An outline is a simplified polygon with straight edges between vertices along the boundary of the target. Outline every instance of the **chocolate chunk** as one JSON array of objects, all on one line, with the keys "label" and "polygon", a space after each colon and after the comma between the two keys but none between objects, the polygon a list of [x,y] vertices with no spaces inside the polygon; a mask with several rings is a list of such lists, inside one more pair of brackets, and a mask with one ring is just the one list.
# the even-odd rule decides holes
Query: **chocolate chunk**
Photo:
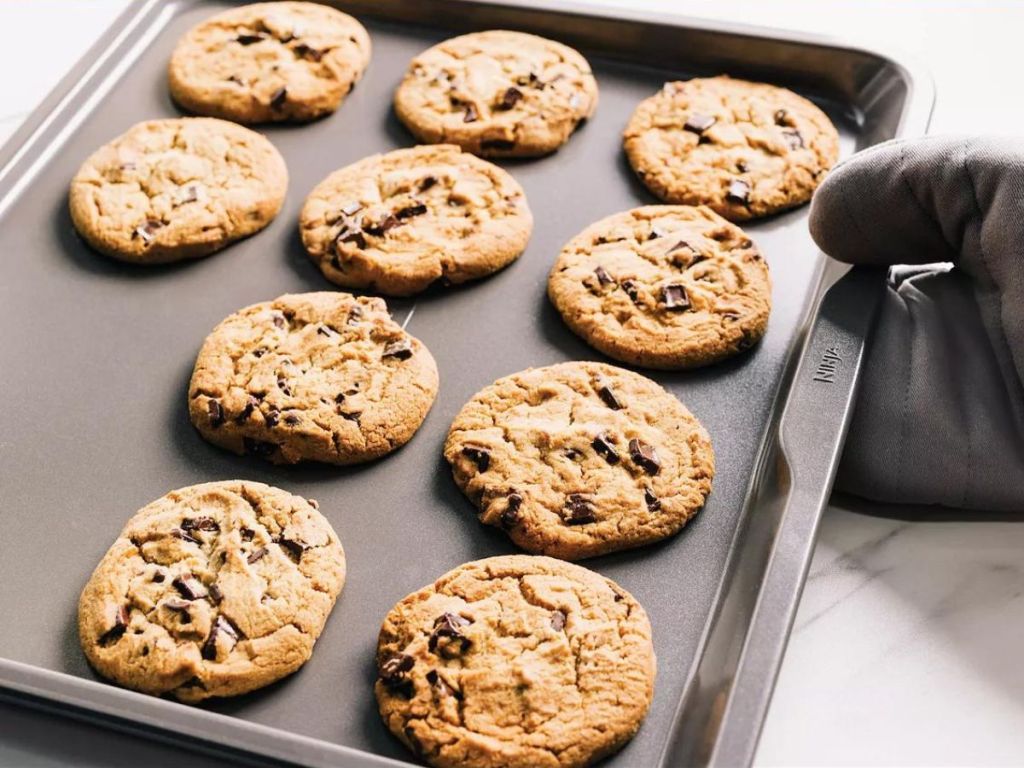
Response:
[{"label": "chocolate chunk", "polygon": [[250,564],[254,564],[265,556],[267,552],[267,550],[264,546],[252,552],[248,557],[246,561]]},{"label": "chocolate chunk", "polygon": [[656,497],[651,489],[645,486],[644,491],[644,500],[649,512],[658,512],[661,508],[661,501]]},{"label": "chocolate chunk", "polygon": [[280,417],[280,412],[276,409],[271,408],[264,416],[264,421],[266,426],[271,428],[276,426],[278,424]]},{"label": "chocolate chunk", "polygon": [[277,381],[277,387],[287,396],[291,396],[292,393],[289,385],[286,379],[279,374]]},{"label": "chocolate chunk", "polygon": [[288,425],[293,426],[298,425],[301,421],[301,417],[294,413],[290,413],[285,415],[284,419],[284,423]]},{"label": "chocolate chunk", "polygon": [[219,525],[212,517],[206,516],[201,516],[194,518],[185,518],[180,525],[181,529],[187,531],[219,531]]},{"label": "chocolate chunk", "polygon": [[750,187],[748,183],[739,179],[733,179],[730,183],[726,196],[727,201],[744,205],[748,203],[750,191]]},{"label": "chocolate chunk", "polygon": [[243,33],[236,36],[235,41],[244,46],[246,46],[257,43],[265,39],[265,35],[258,33],[253,34]]},{"label": "chocolate chunk", "polygon": [[281,109],[285,104],[287,97],[287,87],[281,87],[272,94],[270,101],[270,106],[274,109]]},{"label": "chocolate chunk", "polygon": [[619,285],[635,305],[640,305],[639,294],[639,288],[633,280],[625,280]]},{"label": "chocolate chunk", "polygon": [[565,451],[565,456],[570,460],[574,461],[579,458],[582,454],[575,449],[571,448]]},{"label": "chocolate chunk", "polygon": [[477,121],[479,117],[479,114],[474,104],[470,103],[465,106],[465,110],[463,118],[463,123],[469,123]]},{"label": "chocolate chunk", "polygon": [[425,176],[419,183],[419,191],[425,191],[431,188],[437,184],[437,178],[433,176]]},{"label": "chocolate chunk", "polygon": [[703,259],[690,244],[685,241],[680,240],[666,252],[671,264],[675,267],[685,269],[698,261]]},{"label": "chocolate chunk", "polygon": [[776,125],[783,126],[787,126],[792,125],[792,120],[787,110],[779,108],[781,109],[776,110],[773,117]]},{"label": "chocolate chunk", "polygon": [[335,332],[330,328],[323,325],[318,325],[317,330],[317,334],[327,337],[331,337],[335,335]]},{"label": "chocolate chunk", "polygon": [[488,150],[509,151],[515,148],[516,144],[514,140],[503,139],[499,139],[489,139],[481,141],[481,149]]},{"label": "chocolate chunk", "polygon": [[220,604],[223,599],[223,593],[219,586],[215,583],[209,587],[208,595],[214,604]]},{"label": "chocolate chunk", "polygon": [[172,582],[172,586],[187,600],[196,600],[207,596],[208,592],[202,582],[192,574],[175,578]]},{"label": "chocolate chunk", "polygon": [[143,243],[147,245],[153,241],[155,232],[165,225],[160,221],[154,220],[148,220],[143,224],[138,226],[132,233],[132,240],[137,237],[142,239]]},{"label": "chocolate chunk", "polygon": [[631,459],[649,475],[656,475],[660,469],[660,462],[653,446],[634,438],[629,441],[629,450]]},{"label": "chocolate chunk", "polygon": [[594,271],[600,285],[604,286],[609,285],[616,285],[615,281],[605,269],[601,266],[597,266]]},{"label": "chocolate chunk", "polygon": [[172,535],[180,540],[198,545],[202,543],[186,531],[181,529],[177,529],[172,531]]},{"label": "chocolate chunk", "polygon": [[226,78],[226,82],[231,82],[241,86],[245,85],[244,81],[236,75],[231,75]]},{"label": "chocolate chunk", "polygon": [[531,71],[526,75],[518,75],[515,80],[518,85],[529,85],[537,88],[540,82],[540,87],[544,87],[539,78],[535,72]]},{"label": "chocolate chunk", "polygon": [[435,695],[439,698],[444,698],[448,696],[452,696],[458,700],[462,700],[462,695],[445,682],[440,676],[436,670],[429,670],[425,677]]},{"label": "chocolate chunk", "polygon": [[569,525],[579,525],[592,523],[596,521],[596,517],[592,508],[590,501],[580,494],[575,493],[568,496],[565,508],[564,521]]},{"label": "chocolate chunk", "polygon": [[305,43],[299,43],[292,48],[292,51],[300,58],[310,60],[318,63],[322,58],[325,52],[314,48]]},{"label": "chocolate chunk", "polygon": [[792,130],[786,130],[782,131],[782,135],[789,148],[792,150],[804,149],[805,145],[803,138],[799,131],[794,129]]},{"label": "chocolate chunk", "polygon": [[277,542],[296,563],[300,563],[303,553],[310,547],[302,541],[281,537]]},{"label": "chocolate chunk", "polygon": [[382,358],[395,358],[401,360],[409,359],[413,354],[411,343],[408,338],[404,338],[388,343],[384,348],[382,354]]},{"label": "chocolate chunk", "polygon": [[201,649],[201,654],[204,659],[211,661],[216,660],[217,656],[217,639],[220,634],[230,639],[232,649],[239,638],[239,633],[229,620],[218,614],[211,627],[210,632]]},{"label": "chocolate chunk", "polygon": [[508,87],[501,96],[497,104],[497,108],[501,110],[511,110],[523,97],[523,93],[518,89],[514,87]]},{"label": "chocolate chunk", "polygon": [[406,207],[399,210],[395,215],[400,220],[405,220],[428,213],[427,212],[427,206],[421,203],[417,203]]},{"label": "chocolate chunk", "polygon": [[617,464],[620,460],[620,456],[605,434],[600,434],[593,439],[591,444],[595,451],[605,459],[608,464],[613,465]]},{"label": "chocolate chunk", "polygon": [[117,607],[113,612],[111,625],[98,639],[98,643],[102,646],[108,646],[114,644],[125,634],[130,618],[127,607],[122,605]]},{"label": "chocolate chunk", "polygon": [[749,168],[746,162],[740,160],[736,162],[736,168],[739,173],[744,173],[748,172]]},{"label": "chocolate chunk", "polygon": [[192,184],[178,191],[175,197],[174,203],[175,207],[189,203],[198,201],[198,185]]},{"label": "chocolate chunk", "polygon": [[437,653],[445,658],[453,658],[465,652],[471,646],[471,641],[462,634],[461,629],[472,624],[472,620],[451,612],[445,612],[435,620],[434,627],[428,642],[428,648],[433,653]]},{"label": "chocolate chunk", "polygon": [[475,463],[479,472],[484,472],[488,470],[490,462],[490,454],[488,450],[482,447],[466,446],[462,448],[462,454],[471,460]]},{"label": "chocolate chunk", "polygon": [[217,427],[224,423],[224,413],[220,403],[218,400],[212,398],[208,400],[208,409],[209,419],[212,427]]},{"label": "chocolate chunk", "polygon": [[518,523],[520,515],[520,509],[523,502],[523,498],[517,491],[512,491],[507,498],[507,505],[501,516],[501,523],[504,528],[508,529],[513,527]]},{"label": "chocolate chunk", "polygon": [[249,528],[243,528],[240,532],[240,536],[243,541],[252,541],[255,536],[255,531]]},{"label": "chocolate chunk", "polygon": [[684,286],[680,284],[670,284],[662,287],[662,301],[667,309],[671,311],[684,311],[691,308],[691,303]]},{"label": "chocolate chunk", "polygon": [[346,323],[348,325],[355,325],[363,318],[363,309],[357,305],[350,309]]},{"label": "chocolate chunk", "polygon": [[363,229],[366,233],[376,237],[380,237],[385,236],[388,231],[400,225],[401,221],[394,215],[389,215],[377,223],[367,224],[365,220],[363,223]]},{"label": "chocolate chunk", "polygon": [[395,694],[400,694],[408,698],[413,695],[413,682],[408,678],[407,673],[412,670],[415,664],[414,658],[406,654],[398,653],[391,655],[379,665],[378,676],[383,685],[391,692]]},{"label": "chocolate chunk", "polygon": [[257,440],[249,438],[243,438],[243,447],[246,454],[264,458],[268,458],[273,455],[277,449],[277,445],[271,442]]},{"label": "chocolate chunk", "polygon": [[623,407],[609,383],[603,379],[599,379],[597,383],[597,392],[602,401],[609,407],[614,410],[619,410]]},{"label": "chocolate chunk", "polygon": [[685,130],[698,134],[702,134],[713,126],[717,121],[715,117],[702,114],[691,114],[686,120],[683,126]]},{"label": "chocolate chunk", "polygon": [[556,610],[551,613],[550,622],[551,627],[556,631],[563,631],[566,621],[566,614],[560,610]]},{"label": "chocolate chunk", "polygon": [[163,601],[161,605],[167,609],[178,614],[180,623],[184,624],[188,624],[192,622],[192,616],[190,612],[192,605],[190,602],[174,598],[170,598]]},{"label": "chocolate chunk", "polygon": [[361,411],[342,411],[339,409],[338,413],[345,419],[352,422],[356,423],[358,425],[360,423]]},{"label": "chocolate chunk", "polygon": [[273,322],[274,326],[280,329],[284,328],[286,324],[286,321],[284,317],[281,313],[275,313],[273,317]]},{"label": "chocolate chunk", "polygon": [[165,574],[159,571],[158,571],[153,574],[151,581],[155,583],[163,583],[165,579]]}]

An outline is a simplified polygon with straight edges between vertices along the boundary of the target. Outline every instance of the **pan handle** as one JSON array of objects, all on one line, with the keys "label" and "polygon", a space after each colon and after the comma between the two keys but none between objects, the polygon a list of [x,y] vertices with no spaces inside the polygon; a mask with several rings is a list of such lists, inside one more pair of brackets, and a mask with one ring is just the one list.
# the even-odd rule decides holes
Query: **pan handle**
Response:
[{"label": "pan handle", "polygon": [[774,542],[732,683],[709,764],[715,766],[749,766],[753,761],[814,548],[819,521],[830,494],[853,407],[866,346],[886,285],[885,269],[857,267],[850,270],[825,292],[810,330],[779,425],[777,470],[784,489]]}]

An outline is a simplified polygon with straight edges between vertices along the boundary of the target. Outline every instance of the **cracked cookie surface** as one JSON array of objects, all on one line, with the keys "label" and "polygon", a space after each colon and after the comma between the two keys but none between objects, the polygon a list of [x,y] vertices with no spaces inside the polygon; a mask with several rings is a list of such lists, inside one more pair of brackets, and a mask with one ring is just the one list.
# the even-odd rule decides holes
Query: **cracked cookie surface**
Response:
[{"label": "cracked cookie surface", "polygon": [[198,356],[188,392],[191,421],[206,440],[235,452],[288,464],[306,460],[349,465],[377,458],[405,444],[419,427],[435,399],[438,386],[437,365],[427,348],[392,320],[383,300],[336,292],[283,295],[276,300],[252,305],[226,318],[208,336]]},{"label": "cracked cookie surface", "polygon": [[71,182],[69,204],[74,227],[91,246],[109,256],[129,262],[158,263],[205,256],[264,228],[280,211],[289,179],[283,158],[265,137],[228,121],[206,118],[184,118],[142,122],[88,157]]},{"label": "cracked cookie surface", "polygon": [[654,382],[633,372],[602,363],[571,362],[525,371],[501,379],[477,393],[460,411],[450,429],[443,452],[459,488],[477,505],[481,522],[501,528],[516,544],[531,552],[574,560],[651,543],[677,533],[704,505],[714,474],[714,455],[708,433],[681,402]]},{"label": "cracked cookie surface", "polygon": [[379,710],[387,726],[404,744],[433,766],[471,768],[576,768],[593,763],[621,748],[638,730],[652,699],[656,665],[648,617],[633,597],[612,581],[585,568],[544,557],[512,555],[466,563],[398,603],[384,619],[376,654],[379,674],[375,687]]},{"label": "cracked cookie surface", "polygon": [[828,117],[817,106],[787,89],[722,76],[666,83],[663,89],[637,106],[624,133],[624,147],[631,166],[650,191],[666,202],[694,205],[707,205],[724,217],[736,221],[772,214],[805,203],[839,157],[838,133]]},{"label": "cracked cookie surface", "polygon": [[370,60],[371,46],[367,32],[356,19],[326,5],[306,2],[276,2],[249,5],[223,12],[194,27],[179,42],[169,63],[169,85],[174,100],[190,112],[247,123],[306,121],[334,112],[362,75]]},{"label": "cracked cookie surface", "polygon": [[437,281],[455,284],[482,277],[502,268],[522,254],[532,232],[532,217],[522,188],[507,172],[452,145],[428,145],[372,156],[332,173],[311,192],[302,210],[300,225],[303,243],[327,279],[340,285],[402,296],[418,293]]},{"label": "cracked cookie surface", "polygon": [[293,673],[307,661],[345,580],[345,555],[337,535],[313,503],[262,483],[228,480],[178,489],[138,511],[129,521],[94,572],[79,598],[79,639],[88,661],[102,675],[120,685],[155,695],[167,694],[189,703],[215,696],[232,696],[255,690]]},{"label": "cracked cookie surface", "polygon": [[618,360],[647,367],[665,369],[691,368],[719,361],[751,347],[765,334],[771,306],[771,284],[768,268],[755,243],[740,229],[705,207],[675,206],[646,206],[603,218],[580,233],[563,248],[548,278],[548,295],[569,327],[596,349]]},{"label": "cracked cookie surface", "polygon": [[422,143],[454,143],[473,153],[486,156],[536,156],[552,152],[567,141],[580,122],[593,114],[598,102],[597,84],[586,59],[571,47],[537,36],[513,31],[493,30],[459,36],[442,42],[416,57],[396,92],[394,101],[397,116]]}]

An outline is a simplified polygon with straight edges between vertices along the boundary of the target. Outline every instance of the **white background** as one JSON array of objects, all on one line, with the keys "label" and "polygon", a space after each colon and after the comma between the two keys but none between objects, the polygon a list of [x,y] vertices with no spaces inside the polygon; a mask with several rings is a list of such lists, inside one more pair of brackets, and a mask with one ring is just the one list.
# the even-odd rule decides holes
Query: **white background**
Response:
[{"label": "white background", "polygon": [[[757,757],[761,765],[1024,765],[1024,524],[954,519],[922,521],[906,511],[834,504],[825,515],[811,573]],[[622,6],[812,31],[916,54],[932,71],[939,91],[932,133],[976,132],[1020,133],[1024,127],[1024,88],[1020,87],[1024,46],[1024,3],[905,0],[812,1],[593,0],[595,5]],[[0,0],[0,84],[0,141],[6,138],[128,3],[124,0]],[[122,737],[5,707],[0,708],[0,765],[57,766],[73,759],[78,765],[178,765],[192,758]]]}]

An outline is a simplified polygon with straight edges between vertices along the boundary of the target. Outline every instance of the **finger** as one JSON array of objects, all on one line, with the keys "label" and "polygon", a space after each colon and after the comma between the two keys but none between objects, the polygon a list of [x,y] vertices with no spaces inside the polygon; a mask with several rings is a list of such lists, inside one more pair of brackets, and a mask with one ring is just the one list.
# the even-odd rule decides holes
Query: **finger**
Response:
[{"label": "finger", "polygon": [[984,259],[999,261],[1006,255],[1019,255],[1024,236],[1024,216],[1020,215],[1024,188],[1024,140],[1018,138],[976,137],[929,137],[921,139],[894,141],[858,153],[834,169],[814,196],[810,216],[811,234],[823,251],[842,261],[857,264],[918,264],[952,260],[975,276],[989,277]]}]

